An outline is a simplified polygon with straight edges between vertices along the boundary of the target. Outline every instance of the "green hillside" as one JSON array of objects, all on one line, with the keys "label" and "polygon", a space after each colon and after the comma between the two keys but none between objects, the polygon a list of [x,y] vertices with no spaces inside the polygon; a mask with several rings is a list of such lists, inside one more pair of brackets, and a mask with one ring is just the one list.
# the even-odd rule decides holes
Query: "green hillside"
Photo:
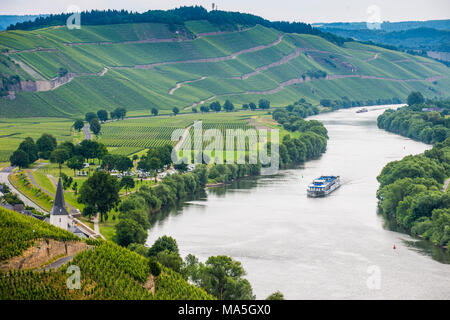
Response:
[{"label": "green hillside", "polygon": [[[0,274],[0,300],[30,300],[101,299],[130,300],[151,299],[178,300],[182,299],[193,300],[215,299],[203,290],[192,285],[185,281],[181,275],[161,265],[161,274],[154,279],[154,295],[147,287],[150,271],[148,259],[133,252],[110,242],[102,242],[97,244],[93,244],[91,249],[87,249],[75,255],[72,261],[58,269],[42,272],[42,270],[10,270]],[[26,249],[33,245],[40,239],[52,239],[62,241],[71,241],[79,239],[73,234],[31,217],[24,216],[15,212],[0,208],[0,265],[10,258],[19,255]],[[81,272],[81,286],[79,290],[69,290],[66,285],[68,276],[66,272],[69,265],[75,265],[79,267]]]},{"label": "green hillside", "polygon": [[[153,107],[170,110],[175,106],[185,111],[196,102],[215,99],[222,102],[229,98],[233,103],[247,103],[265,96],[274,107],[285,105],[304,97],[316,104],[322,99],[340,99],[345,96],[352,100],[384,99],[396,97],[403,100],[410,91],[417,90],[432,98],[448,97],[450,90],[450,69],[434,60],[353,42],[346,42],[341,47],[315,35],[285,33],[259,25],[235,31],[219,31],[218,27],[207,21],[187,21],[185,26],[175,29],[164,24],[146,23],[83,26],[78,30],[70,30],[63,26],[51,27],[29,31],[13,30],[0,33],[0,48],[3,52],[0,70],[3,81],[3,95],[9,90],[20,91],[10,76],[16,75],[22,80],[33,79],[41,88],[37,91],[19,92],[0,99],[0,117],[28,117],[33,116],[72,117],[103,108],[110,110],[123,105],[129,110],[149,110]],[[60,74],[60,68],[66,69],[68,74],[62,84],[49,91],[48,83]],[[327,78],[313,78],[305,77],[310,71],[326,71]]]}]

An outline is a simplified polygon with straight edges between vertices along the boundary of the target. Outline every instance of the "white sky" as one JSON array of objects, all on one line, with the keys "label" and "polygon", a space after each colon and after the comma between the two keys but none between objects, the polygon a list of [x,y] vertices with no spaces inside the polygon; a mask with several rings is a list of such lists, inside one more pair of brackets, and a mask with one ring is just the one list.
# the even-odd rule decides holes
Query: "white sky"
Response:
[{"label": "white sky", "polygon": [[308,22],[367,21],[376,16],[367,12],[368,8],[374,5],[378,6],[381,21],[400,21],[450,19],[450,0],[340,0],[233,0],[188,1],[182,0],[57,0],[0,0],[0,14],[24,14],[57,13],[66,12],[70,6],[75,5],[82,10],[97,9],[124,9],[142,12],[151,9],[168,9],[184,5],[202,5],[209,10],[213,1],[218,5],[219,10],[247,12],[258,15],[270,20],[283,20]]}]

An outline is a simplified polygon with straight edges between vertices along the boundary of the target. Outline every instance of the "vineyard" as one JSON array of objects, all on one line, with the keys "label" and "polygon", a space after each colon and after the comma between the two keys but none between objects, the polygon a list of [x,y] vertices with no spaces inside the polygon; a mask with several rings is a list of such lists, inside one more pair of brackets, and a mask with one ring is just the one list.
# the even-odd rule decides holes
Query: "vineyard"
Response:
[{"label": "vineyard", "polygon": [[[156,299],[163,300],[186,299],[214,299],[204,291],[188,283],[177,273],[162,266],[162,272],[155,281],[155,295],[143,287],[149,276],[148,259],[111,242],[102,242],[96,246],[77,254],[69,264],[79,266],[81,274],[80,289],[68,289],[66,283],[69,276],[67,272],[69,265],[65,265],[59,269],[52,271],[12,270],[0,274],[0,299],[5,300],[41,300],[80,299],[149,300]],[[38,239],[52,239],[66,241],[79,239],[73,234],[36,219],[0,208],[0,261],[19,255]]]},{"label": "vineyard", "polygon": [[[240,129],[245,130],[253,128],[248,122],[251,115],[256,114],[249,112],[240,112],[238,113],[219,113],[193,114],[163,117],[132,119],[107,123],[102,126],[102,134],[99,139],[100,142],[104,143],[112,154],[130,155],[144,149],[152,148],[168,144],[175,145],[178,141],[171,141],[172,132],[178,129],[184,129],[192,124],[196,121],[202,121],[203,131],[210,129],[218,129],[225,138],[226,129]],[[194,139],[192,127],[190,131],[192,138],[192,144]],[[208,144],[204,142],[203,146]]]},{"label": "vineyard", "polygon": [[32,246],[35,241],[39,239],[50,239],[66,241],[80,239],[71,233],[34,218],[22,215],[15,212],[0,208],[0,261],[4,261],[12,257],[20,255],[23,251]]}]

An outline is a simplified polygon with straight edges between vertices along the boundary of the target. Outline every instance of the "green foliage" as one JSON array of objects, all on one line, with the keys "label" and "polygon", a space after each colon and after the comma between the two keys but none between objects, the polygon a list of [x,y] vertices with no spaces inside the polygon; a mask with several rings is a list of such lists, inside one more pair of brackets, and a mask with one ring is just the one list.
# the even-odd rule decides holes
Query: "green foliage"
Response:
[{"label": "green foliage", "polygon": [[20,255],[22,252],[34,244],[38,239],[51,239],[63,241],[76,240],[80,238],[69,232],[32,217],[25,216],[15,212],[0,208],[0,261],[3,261],[12,257]]},{"label": "green foliage", "polygon": [[407,98],[407,104],[410,106],[417,104],[421,104],[425,101],[424,98],[420,92],[416,91],[414,91],[409,94]]},{"label": "green foliage", "polygon": [[277,291],[269,295],[266,299],[267,300],[285,300],[284,297],[284,295],[279,291]]},{"label": "green foliage", "polygon": [[201,263],[193,256],[189,256],[187,260],[187,268],[189,271],[189,278],[200,287],[220,300],[250,300],[255,299],[250,283],[244,278],[245,272],[240,262],[236,261],[229,257],[225,256],[213,256],[208,258],[205,264]]},{"label": "green foliage", "polygon": [[[396,110],[388,110],[378,117],[377,122],[379,128],[430,144],[441,142],[450,137],[450,120],[445,115],[450,113],[450,100],[443,101],[431,101],[421,104],[414,104],[410,106],[400,108]],[[441,112],[433,111],[425,112],[421,110],[435,110],[442,110]]]},{"label": "green foliage", "polygon": [[147,233],[145,229],[134,220],[129,218],[125,218],[120,220],[116,227],[116,240],[118,244],[125,247],[133,243],[137,243],[141,244],[145,243],[147,237]]},{"label": "green foliage", "polygon": [[120,185],[118,179],[103,171],[96,172],[84,182],[80,189],[78,201],[93,208],[100,213],[101,222],[105,216],[107,219],[107,212],[116,206],[120,202],[119,195]]},{"label": "green foliage", "polygon": [[84,123],[82,119],[77,119],[74,123],[73,125],[74,129],[78,131],[79,133],[84,126]]},{"label": "green foliage", "polygon": [[432,150],[426,152],[422,155],[408,156],[401,160],[388,163],[377,178],[380,183],[380,187],[377,194],[380,210],[383,214],[403,228],[417,235],[421,235],[439,245],[446,245],[449,240],[449,221],[448,209],[450,205],[450,193],[441,191],[441,186],[445,178],[450,177],[450,138],[443,143],[437,143]]},{"label": "green foliage", "polygon": [[93,118],[90,122],[90,129],[94,134],[94,135],[98,136],[101,130],[101,126],[99,121],[98,118]]},{"label": "green foliage", "polygon": [[175,239],[169,236],[164,235],[156,240],[152,246],[149,250],[148,255],[151,256],[155,257],[161,252],[166,251],[170,253],[173,253],[178,254],[179,252],[178,246]]}]

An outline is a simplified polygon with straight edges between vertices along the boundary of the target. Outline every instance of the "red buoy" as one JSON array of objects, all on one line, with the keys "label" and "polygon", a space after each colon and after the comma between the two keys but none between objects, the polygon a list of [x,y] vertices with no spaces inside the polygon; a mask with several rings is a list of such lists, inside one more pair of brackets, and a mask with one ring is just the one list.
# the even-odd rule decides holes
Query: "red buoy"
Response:
[{"label": "red buoy", "polygon": [[394,251],[396,248],[395,243],[393,246]]}]

